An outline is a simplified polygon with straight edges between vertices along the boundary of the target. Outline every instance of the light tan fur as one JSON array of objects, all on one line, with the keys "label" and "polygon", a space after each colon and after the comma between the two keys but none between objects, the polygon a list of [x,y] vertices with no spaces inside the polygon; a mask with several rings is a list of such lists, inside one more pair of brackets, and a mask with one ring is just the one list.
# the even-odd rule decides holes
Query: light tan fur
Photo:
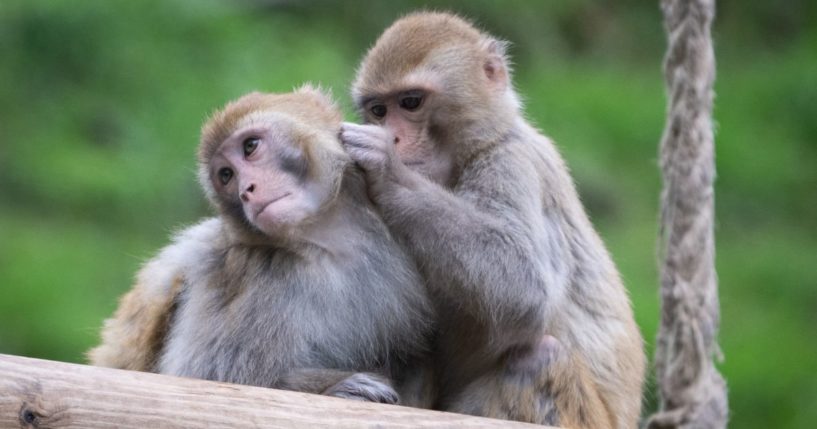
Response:
[{"label": "light tan fur", "polygon": [[[578,428],[635,428],[639,417],[645,361],[643,343],[619,274],[584,211],[567,168],[553,143],[525,121],[512,81],[504,44],[460,17],[446,13],[424,12],[405,16],[388,28],[364,57],[352,93],[367,125],[345,124],[340,136],[352,158],[366,170],[369,192],[393,233],[404,241],[422,269],[438,313],[440,333],[435,356],[440,396],[437,407],[449,411]],[[405,97],[421,97],[420,107],[405,107]]]}]

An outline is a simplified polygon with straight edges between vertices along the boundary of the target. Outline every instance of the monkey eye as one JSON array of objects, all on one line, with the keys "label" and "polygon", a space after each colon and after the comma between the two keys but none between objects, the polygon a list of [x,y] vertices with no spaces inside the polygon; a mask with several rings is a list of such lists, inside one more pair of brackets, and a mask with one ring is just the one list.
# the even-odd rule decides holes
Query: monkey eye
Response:
[{"label": "monkey eye", "polygon": [[374,116],[378,118],[382,118],[386,115],[387,111],[386,105],[378,104],[371,107],[370,111]]},{"label": "monkey eye", "polygon": [[254,137],[250,137],[243,141],[243,150],[245,158],[253,153],[260,143],[260,139]]},{"label": "monkey eye", "polygon": [[399,100],[399,106],[404,109],[411,111],[415,110],[421,106],[422,102],[422,97],[416,94],[412,94],[404,97]]},{"label": "monkey eye", "polygon": [[233,176],[234,174],[233,169],[226,167],[219,169],[218,174],[219,181],[220,181],[222,185],[227,185]]}]

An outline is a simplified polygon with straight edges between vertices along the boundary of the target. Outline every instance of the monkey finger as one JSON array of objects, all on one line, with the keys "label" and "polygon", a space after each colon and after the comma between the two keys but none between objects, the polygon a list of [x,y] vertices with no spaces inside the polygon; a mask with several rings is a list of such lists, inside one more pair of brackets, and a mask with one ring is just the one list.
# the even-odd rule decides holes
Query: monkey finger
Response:
[{"label": "monkey finger", "polygon": [[382,159],[384,161],[390,156],[383,148],[373,144],[367,139],[349,138],[345,138],[342,142],[344,148],[349,155],[354,159],[356,159],[356,154],[364,156]]},{"label": "monkey finger", "polygon": [[343,135],[341,139],[342,144],[348,149],[349,148],[369,149],[373,149],[373,146],[366,141],[365,139],[361,139],[357,138],[347,135]]},{"label": "monkey finger", "polygon": [[365,131],[361,129],[362,126],[355,124],[349,123],[345,123],[341,128],[339,135],[343,142],[356,141],[362,141],[371,140],[371,138]]},{"label": "monkey finger", "polygon": [[360,145],[367,141],[372,140],[360,131],[356,129],[343,127],[340,132],[339,135],[340,140],[345,144],[352,142],[354,142]]},{"label": "monkey finger", "polygon": [[359,134],[378,141],[387,142],[393,141],[393,137],[391,133],[387,128],[377,125],[366,124],[362,125],[345,122],[341,128],[341,133],[350,132]]},{"label": "monkey finger", "polygon": [[366,134],[377,134],[383,132],[383,127],[375,125],[369,124],[357,124],[349,122],[343,122],[341,126],[342,131],[355,131],[360,132]]},{"label": "monkey finger", "polygon": [[355,130],[363,127],[363,125],[354,123],[352,122],[342,122],[341,125],[341,132],[349,130]]},{"label": "monkey finger", "polygon": [[365,170],[369,171],[372,170],[376,170],[382,167],[385,163],[385,158],[377,153],[377,152],[369,150],[356,148],[349,148],[347,151],[350,157]]}]

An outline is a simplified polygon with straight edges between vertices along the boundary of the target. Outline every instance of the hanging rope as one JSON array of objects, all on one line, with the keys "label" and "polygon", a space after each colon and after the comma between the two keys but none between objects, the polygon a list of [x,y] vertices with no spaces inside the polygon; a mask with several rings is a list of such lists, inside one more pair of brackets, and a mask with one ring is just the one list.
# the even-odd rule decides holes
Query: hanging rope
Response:
[{"label": "hanging rope", "polygon": [[714,200],[713,181],[715,177],[712,122],[711,118],[715,64],[710,30],[715,11],[714,0],[661,0],[661,6],[669,39],[668,51],[665,60],[665,77],[670,100],[667,123],[661,142],[660,158],[663,180],[660,239],[662,317],[657,340],[656,370],[660,396],[660,410],[647,421],[648,428],[725,428],[728,415],[726,387],[712,360],[721,358],[716,339],[719,323],[719,307],[714,259]]}]

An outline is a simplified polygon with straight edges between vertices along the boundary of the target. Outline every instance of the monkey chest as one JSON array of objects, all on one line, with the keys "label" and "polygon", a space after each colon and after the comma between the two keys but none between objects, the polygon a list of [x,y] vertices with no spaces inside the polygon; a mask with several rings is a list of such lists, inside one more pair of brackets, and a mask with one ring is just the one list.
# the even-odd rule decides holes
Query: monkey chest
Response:
[{"label": "monkey chest", "polygon": [[181,295],[158,367],[162,373],[261,386],[274,386],[280,375],[293,368],[326,368],[356,370],[370,369],[384,359],[388,352],[381,345],[388,343],[376,321],[387,316],[376,309],[361,304],[363,296],[350,279],[335,271],[335,276],[301,274],[297,276],[275,275],[241,277],[241,284],[224,284],[220,287],[189,285]]}]

